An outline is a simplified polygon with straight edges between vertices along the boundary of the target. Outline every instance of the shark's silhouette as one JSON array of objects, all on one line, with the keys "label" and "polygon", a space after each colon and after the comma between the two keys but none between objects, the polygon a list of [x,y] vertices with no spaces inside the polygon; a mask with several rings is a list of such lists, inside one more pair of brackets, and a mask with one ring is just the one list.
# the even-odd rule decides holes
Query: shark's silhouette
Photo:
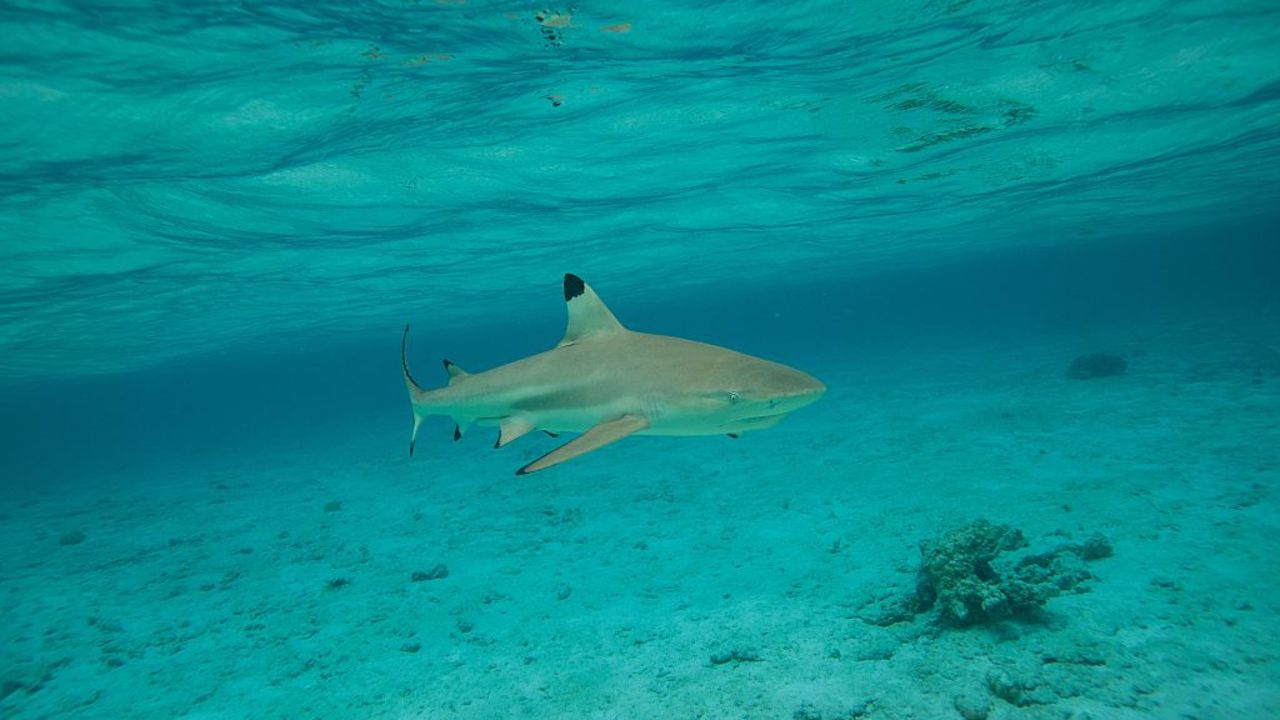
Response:
[{"label": "shark's silhouette", "polygon": [[450,377],[446,387],[424,390],[411,376],[406,359],[407,325],[402,336],[402,370],[409,392],[414,421],[409,451],[411,455],[424,417],[443,414],[455,419],[455,441],[473,424],[500,428],[496,447],[501,447],[533,430],[581,432],[579,436],[516,471],[525,474],[548,468],[633,434],[668,435],[731,435],[774,426],[792,411],[816,401],[827,388],[812,376],[787,366],[704,343],[672,337],[630,331],[623,327],[591,288],[574,274],[564,275],[564,292],[568,313],[568,327],[562,340],[553,349],[483,372],[469,374],[447,359],[443,363]]}]

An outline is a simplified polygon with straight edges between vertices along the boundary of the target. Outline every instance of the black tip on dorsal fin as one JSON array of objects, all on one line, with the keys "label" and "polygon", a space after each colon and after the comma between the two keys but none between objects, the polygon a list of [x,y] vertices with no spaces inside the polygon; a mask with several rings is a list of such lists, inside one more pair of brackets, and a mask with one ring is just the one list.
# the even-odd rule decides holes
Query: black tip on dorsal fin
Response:
[{"label": "black tip on dorsal fin", "polygon": [[583,294],[585,287],[585,282],[579,277],[571,273],[566,273],[564,277],[564,296],[566,302]]},{"label": "black tip on dorsal fin", "polygon": [[738,439],[740,436],[736,433],[727,433],[728,437],[729,437],[733,439]]},{"label": "black tip on dorsal fin", "polygon": [[589,286],[578,276],[568,272],[564,277],[564,293],[568,318],[565,333],[557,347],[571,346],[586,338],[625,330],[609,309]]},{"label": "black tip on dorsal fin", "polygon": [[458,441],[462,438],[462,432],[459,425],[455,424],[453,439],[456,443]]}]

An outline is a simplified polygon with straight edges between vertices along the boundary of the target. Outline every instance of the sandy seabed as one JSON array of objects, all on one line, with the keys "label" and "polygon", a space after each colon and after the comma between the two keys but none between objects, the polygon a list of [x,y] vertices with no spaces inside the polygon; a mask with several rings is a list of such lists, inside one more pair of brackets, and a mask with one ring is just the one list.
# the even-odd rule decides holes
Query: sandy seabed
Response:
[{"label": "sandy seabed", "polygon": [[[1094,337],[978,342],[973,349],[913,353],[866,352],[806,365],[832,387],[826,398],[770,431],[729,438],[635,438],[549,471],[517,479],[512,471],[559,442],[537,434],[496,452],[482,429],[453,444],[443,422],[427,427],[417,458],[404,457],[405,426],[368,428],[345,438],[318,438],[308,453],[206,458],[178,467],[154,466],[8,501],[0,508],[4,569],[0,584],[0,716],[7,718],[662,718],[1096,718],[1280,718],[1280,497],[1280,337],[1270,329],[1205,320]],[[941,625],[932,611],[884,627],[871,621],[876,607],[915,588],[921,542],[979,518],[1020,528],[1035,551],[1103,533],[1115,554],[1088,564],[1095,578],[1032,615],[962,629]],[[1062,374],[1072,356],[1095,350],[1116,350],[1131,359],[1125,376],[1077,382]]]}]

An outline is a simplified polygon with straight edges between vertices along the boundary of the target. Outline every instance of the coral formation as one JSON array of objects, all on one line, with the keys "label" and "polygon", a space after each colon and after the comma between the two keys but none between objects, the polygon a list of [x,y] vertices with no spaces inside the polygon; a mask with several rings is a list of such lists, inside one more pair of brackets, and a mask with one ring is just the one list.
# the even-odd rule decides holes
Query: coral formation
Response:
[{"label": "coral formation", "polygon": [[1093,353],[1076,357],[1070,365],[1066,373],[1069,378],[1076,379],[1092,379],[1123,374],[1127,368],[1127,361],[1122,357],[1105,353]]},{"label": "coral formation", "polygon": [[950,532],[939,541],[926,541],[921,544],[922,562],[916,596],[918,608],[927,608],[937,604],[942,620],[960,624],[983,618],[1007,615],[1025,606],[1038,604],[1034,590],[1015,580],[1009,583],[998,574],[990,563],[1002,552],[1025,547],[1027,542],[1021,532],[1005,526],[995,526],[984,519]]},{"label": "coral formation", "polygon": [[1047,552],[1012,558],[1002,555],[1028,546],[1027,540],[1019,530],[982,519],[951,531],[939,539],[921,542],[922,561],[914,593],[882,605],[869,621],[880,626],[911,620],[915,615],[936,607],[940,622],[955,626],[978,624],[1031,612],[1041,607],[1050,599],[1065,592],[1083,592],[1082,583],[1094,578],[1084,563],[1112,555],[1112,547],[1102,535],[1094,535],[1082,544],[1064,544]]}]

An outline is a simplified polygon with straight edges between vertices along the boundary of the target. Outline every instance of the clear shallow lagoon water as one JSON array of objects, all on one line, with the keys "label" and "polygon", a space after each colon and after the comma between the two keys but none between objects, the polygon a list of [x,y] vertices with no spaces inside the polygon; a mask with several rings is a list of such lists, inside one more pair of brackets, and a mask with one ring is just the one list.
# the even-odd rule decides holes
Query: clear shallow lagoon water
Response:
[{"label": "clear shallow lagoon water", "polygon": [[[2,714],[14,717],[722,717],[1261,718],[1280,714],[1279,607],[1272,596],[1280,413],[1280,170],[1280,12],[1270,3],[742,3],[540,7],[478,2],[252,4],[25,3],[0,11],[0,529],[11,554],[0,577]],[[538,435],[495,452],[483,431],[452,444],[447,421],[428,423],[413,461],[404,456],[410,419],[396,362],[400,326],[409,321],[415,374],[435,385],[440,356],[475,371],[550,347],[563,331],[562,273],[583,275],[629,327],[710,341],[801,367],[828,383],[828,396],[774,429],[737,440],[634,438],[528,479],[510,473],[558,442]],[[1029,616],[950,628],[932,610],[883,626],[879,607],[914,588],[922,543],[982,517],[1022,529],[1035,552],[1103,533],[1116,552],[1089,565],[1093,579]],[[1125,374],[1086,382],[1065,377],[1072,358],[1093,351],[1125,356]],[[449,576],[414,582],[442,564]]]}]

